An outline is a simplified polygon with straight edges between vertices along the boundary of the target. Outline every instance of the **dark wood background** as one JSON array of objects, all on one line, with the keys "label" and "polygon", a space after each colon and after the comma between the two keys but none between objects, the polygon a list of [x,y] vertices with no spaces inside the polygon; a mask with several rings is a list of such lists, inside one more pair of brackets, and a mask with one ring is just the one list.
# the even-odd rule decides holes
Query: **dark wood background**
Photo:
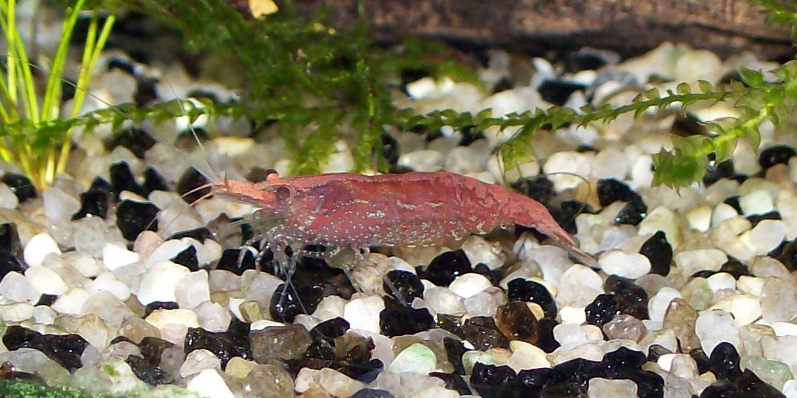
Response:
[{"label": "dark wood background", "polygon": [[[543,53],[550,50],[568,50],[587,46],[613,49],[624,55],[638,54],[667,41],[688,43],[695,47],[712,49],[724,57],[747,49],[770,59],[785,60],[794,58],[795,50],[787,30],[770,26],[759,8],[746,0],[365,0],[365,7],[376,41],[393,42],[403,35],[409,34],[439,38],[457,44],[484,48],[501,47],[534,53]],[[321,6],[327,7],[336,26],[344,30],[356,22],[358,0],[293,0],[298,10],[310,14]]]}]

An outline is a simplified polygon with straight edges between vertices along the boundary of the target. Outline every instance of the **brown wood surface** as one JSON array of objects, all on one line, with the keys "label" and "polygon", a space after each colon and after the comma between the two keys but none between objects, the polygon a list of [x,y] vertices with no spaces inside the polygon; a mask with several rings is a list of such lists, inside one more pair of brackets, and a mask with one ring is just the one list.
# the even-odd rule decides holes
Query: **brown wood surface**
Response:
[{"label": "brown wood surface", "polygon": [[[684,42],[696,47],[712,49],[725,57],[748,49],[767,58],[783,60],[793,58],[795,51],[787,29],[773,28],[766,20],[760,9],[745,0],[364,0],[366,13],[376,40],[391,42],[407,34],[439,38],[456,43],[486,48],[499,47],[532,52],[575,49],[585,46],[614,49],[625,55],[635,54],[657,46],[663,41]],[[304,13],[312,13],[321,6],[327,7],[335,25],[343,30],[353,25],[357,17],[357,0],[292,0],[297,9]]]}]

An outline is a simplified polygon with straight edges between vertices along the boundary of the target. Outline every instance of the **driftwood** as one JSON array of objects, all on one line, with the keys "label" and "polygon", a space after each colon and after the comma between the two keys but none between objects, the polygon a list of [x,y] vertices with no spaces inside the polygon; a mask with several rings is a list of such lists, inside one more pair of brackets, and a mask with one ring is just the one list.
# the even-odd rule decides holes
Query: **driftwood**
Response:
[{"label": "driftwood", "polygon": [[[363,0],[375,41],[393,43],[403,35],[416,35],[437,38],[467,46],[485,48],[499,47],[534,53],[556,50],[578,49],[583,46],[612,49],[624,55],[638,54],[667,41],[688,43],[694,47],[711,49],[725,56],[749,50],[766,58],[784,60],[793,58],[795,51],[787,29],[774,28],[766,20],[760,9],[746,0]],[[357,0],[292,0],[299,12],[310,14],[322,6],[327,8],[335,26],[342,29],[353,26],[357,18]],[[240,5],[244,0],[228,0]]]}]

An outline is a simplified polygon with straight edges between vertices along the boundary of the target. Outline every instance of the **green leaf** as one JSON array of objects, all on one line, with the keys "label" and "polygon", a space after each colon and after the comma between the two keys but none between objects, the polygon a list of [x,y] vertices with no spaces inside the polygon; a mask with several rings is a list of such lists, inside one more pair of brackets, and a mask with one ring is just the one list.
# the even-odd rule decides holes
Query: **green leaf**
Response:
[{"label": "green leaf", "polygon": [[763,74],[760,71],[742,67],[739,71],[743,81],[749,85],[753,87],[760,87],[766,85]]},{"label": "green leaf", "polygon": [[702,93],[709,93],[714,91],[714,88],[711,82],[704,80],[698,80],[697,84],[699,88]]},{"label": "green leaf", "polygon": [[691,88],[689,84],[685,82],[680,82],[676,87],[676,92],[679,94],[688,94],[691,92]]}]

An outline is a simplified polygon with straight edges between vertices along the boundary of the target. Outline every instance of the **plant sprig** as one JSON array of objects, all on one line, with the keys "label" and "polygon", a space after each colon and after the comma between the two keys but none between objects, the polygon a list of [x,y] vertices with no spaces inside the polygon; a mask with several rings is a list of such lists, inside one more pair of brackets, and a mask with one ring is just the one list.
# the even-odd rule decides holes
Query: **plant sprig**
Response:
[{"label": "plant sprig", "polygon": [[[0,0],[0,26],[7,43],[4,69],[0,79],[0,135],[0,156],[6,162],[18,165],[32,180],[37,187],[43,187],[53,182],[57,174],[65,170],[71,144],[72,128],[58,129],[65,126],[60,123],[62,102],[62,81],[71,39],[80,13],[86,4],[84,0],[77,0],[67,10],[58,46],[48,68],[34,66],[29,59],[26,47],[18,30],[16,20],[16,0]],[[94,11],[90,19],[72,105],[71,118],[77,117],[84,102],[92,73],[113,26],[114,16],[108,16],[100,27],[99,14]],[[37,91],[38,79],[36,71],[47,75],[46,88],[41,96]]]}]

